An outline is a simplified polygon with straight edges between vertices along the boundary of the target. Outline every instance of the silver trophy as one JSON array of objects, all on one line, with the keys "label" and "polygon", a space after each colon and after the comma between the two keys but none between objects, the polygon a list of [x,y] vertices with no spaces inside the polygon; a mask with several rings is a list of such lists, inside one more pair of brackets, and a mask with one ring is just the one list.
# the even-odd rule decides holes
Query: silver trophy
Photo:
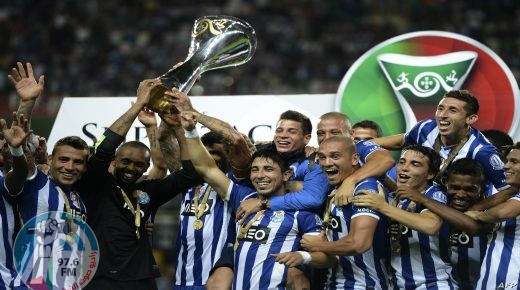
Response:
[{"label": "silver trophy", "polygon": [[154,88],[151,93],[151,97],[148,106],[151,110],[160,113],[167,113],[176,112],[177,110],[171,103],[164,99],[164,92],[175,87],[187,94],[199,76],[206,71],[244,64],[250,60],[256,49],[256,37],[254,29],[247,23],[234,17],[217,15],[201,17],[195,21],[191,36],[191,42],[188,55],[186,59],[181,65],[170,70],[160,77],[162,84]]}]

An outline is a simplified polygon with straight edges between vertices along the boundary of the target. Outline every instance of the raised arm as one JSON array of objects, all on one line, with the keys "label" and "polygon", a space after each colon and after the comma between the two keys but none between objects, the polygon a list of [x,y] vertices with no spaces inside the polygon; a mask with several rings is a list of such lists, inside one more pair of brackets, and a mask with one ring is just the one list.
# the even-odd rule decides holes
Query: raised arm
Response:
[{"label": "raised arm", "polygon": [[167,173],[167,169],[164,157],[161,151],[158,139],[158,135],[157,120],[154,112],[150,110],[145,107],[138,115],[138,119],[144,126],[146,130],[148,139],[150,144],[152,166],[147,177],[149,179],[161,179],[165,177]]},{"label": "raised arm", "polygon": [[248,178],[249,174],[251,159],[250,151],[245,139],[241,134],[228,123],[216,118],[206,115],[200,113],[194,109],[188,96],[181,92],[175,89],[165,94],[169,96],[179,111],[188,111],[192,112],[194,120],[220,136],[227,145],[231,169],[235,177],[239,179]]},{"label": "raised arm", "polygon": [[11,195],[16,196],[22,191],[24,183],[28,175],[29,171],[23,148],[23,143],[30,133],[28,126],[28,121],[23,116],[19,116],[15,113],[13,113],[13,120],[11,128],[7,128],[7,124],[4,119],[0,119],[0,128],[8,145],[12,158],[12,170],[6,174],[5,183],[6,188]]},{"label": "raised arm", "polygon": [[195,127],[195,122],[191,112],[182,112],[182,124],[185,131],[186,141],[189,156],[196,170],[208,184],[214,188],[222,199],[227,200],[227,192],[230,185],[231,181],[219,168],[209,153],[203,145],[199,137]]},{"label": "raised arm", "polygon": [[37,99],[43,90],[44,86],[44,75],[39,77],[38,81],[36,81],[31,63],[26,63],[26,69],[21,62],[17,62],[17,67],[13,68],[8,76],[9,81],[13,84],[20,99],[20,104],[17,112],[18,116],[23,115],[28,121],[28,128],[30,129],[31,118],[33,109]]},{"label": "raised arm", "polygon": [[[162,121],[159,126],[158,133],[158,140],[161,151],[165,159],[164,160],[166,164],[167,169],[171,172],[181,169],[180,155],[180,151],[179,144],[172,128],[168,124],[168,122],[164,121],[169,116],[165,115],[160,115]],[[184,131],[181,125],[181,134],[179,135],[184,135]]]},{"label": "raised arm", "polygon": [[139,85],[137,92],[137,99],[126,112],[117,119],[109,128],[112,132],[120,136],[126,136],[126,135],[135,119],[148,102],[150,97],[150,90],[156,86],[160,85],[160,80],[156,79],[148,79],[142,81]]}]

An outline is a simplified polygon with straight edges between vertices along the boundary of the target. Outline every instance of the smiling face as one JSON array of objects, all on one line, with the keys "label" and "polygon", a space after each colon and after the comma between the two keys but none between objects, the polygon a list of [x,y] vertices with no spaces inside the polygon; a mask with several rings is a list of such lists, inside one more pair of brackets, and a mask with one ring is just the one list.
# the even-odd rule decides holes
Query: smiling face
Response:
[{"label": "smiling face", "polygon": [[470,125],[476,122],[478,118],[476,114],[468,115],[468,114],[465,108],[466,102],[455,98],[445,97],[440,102],[437,108],[435,116],[441,137],[445,138],[448,140],[443,140],[447,146],[455,144],[446,144],[446,142],[451,143],[457,143],[465,136]]},{"label": "smiling face", "polygon": [[514,186],[520,186],[520,149],[515,148],[510,151],[506,158],[506,162],[504,166],[504,169],[506,177],[506,182],[511,185]]},{"label": "smiling face", "polygon": [[397,186],[405,184],[409,185],[409,186],[418,190],[421,190],[425,188],[430,180],[434,178],[434,174],[429,172],[429,160],[427,156],[420,152],[412,150],[405,150],[401,155],[397,165]]},{"label": "smiling face", "polygon": [[333,136],[342,136],[351,137],[350,129],[346,122],[344,118],[334,117],[327,118],[321,118],[317,126],[317,138],[318,144],[321,144],[324,140],[329,138]]},{"label": "smiling face", "polygon": [[355,151],[354,143],[344,137],[333,137],[321,143],[317,155],[319,159],[320,167],[327,177],[329,184],[333,186],[338,186],[349,176],[355,171],[359,161],[359,156]]},{"label": "smiling face", "polygon": [[115,159],[113,163],[114,169],[114,175],[118,183],[123,186],[128,185],[132,185],[145,173],[148,168],[149,164],[149,153],[146,149],[141,147],[128,146],[124,146],[119,149],[116,155]]},{"label": "smiling face", "polygon": [[310,134],[304,134],[303,131],[301,122],[286,119],[282,119],[278,122],[274,137],[274,142],[276,149],[279,153],[290,153],[295,151],[299,151],[303,150],[310,140],[311,136]]},{"label": "smiling face", "polygon": [[61,187],[70,189],[86,170],[86,162],[88,154],[87,150],[81,149],[75,149],[74,147],[67,145],[61,145],[55,147],[52,155],[48,157],[49,171],[49,176]]},{"label": "smiling face", "polygon": [[448,194],[450,198],[450,206],[455,209],[464,212],[481,199],[482,185],[482,180],[476,176],[467,175],[459,174],[450,174],[446,185]]},{"label": "smiling face", "polygon": [[267,196],[282,195],[286,192],[285,191],[284,182],[289,180],[291,175],[291,171],[282,172],[282,171],[278,163],[274,162],[272,159],[264,157],[256,157],[252,162],[251,166],[250,179],[258,194],[265,197]]}]

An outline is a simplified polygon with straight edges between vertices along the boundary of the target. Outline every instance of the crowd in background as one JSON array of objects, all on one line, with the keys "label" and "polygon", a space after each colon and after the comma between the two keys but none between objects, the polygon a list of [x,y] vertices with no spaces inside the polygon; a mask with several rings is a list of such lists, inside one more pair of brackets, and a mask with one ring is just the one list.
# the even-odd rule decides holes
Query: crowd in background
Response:
[{"label": "crowd in background", "polygon": [[[343,76],[356,59],[373,46],[396,35],[419,30],[443,30],[462,34],[483,43],[497,53],[512,70],[517,79],[520,75],[520,5],[514,0],[490,1],[356,1],[218,0],[210,1],[166,0],[126,1],[25,0],[0,3],[0,67],[9,68],[18,60],[38,62],[38,76],[44,71],[49,81],[35,116],[54,116],[64,96],[130,96],[135,94],[135,83],[143,79],[157,76],[167,71],[177,60],[185,58],[188,52],[191,30],[195,19],[205,15],[223,14],[236,16],[248,22],[255,28],[258,40],[257,53],[248,64],[235,69],[227,69],[205,73],[204,80],[192,89],[191,95],[281,94],[290,93],[335,93]],[[0,78],[0,113],[9,112],[16,108],[16,98],[5,78]]]}]

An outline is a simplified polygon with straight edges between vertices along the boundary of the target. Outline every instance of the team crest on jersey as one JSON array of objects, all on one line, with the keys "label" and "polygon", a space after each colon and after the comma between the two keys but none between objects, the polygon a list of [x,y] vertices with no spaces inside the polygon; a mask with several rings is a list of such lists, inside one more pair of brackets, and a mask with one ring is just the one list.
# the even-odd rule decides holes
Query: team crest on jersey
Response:
[{"label": "team crest on jersey", "polygon": [[141,191],[138,197],[138,202],[141,204],[148,204],[150,202],[150,198],[148,194],[146,192],[142,191]]},{"label": "team crest on jersey", "polygon": [[284,219],[284,215],[285,215],[284,211],[275,211],[271,217],[270,218],[271,221],[275,223],[281,223]]},{"label": "team crest on jersey", "polygon": [[439,202],[443,203],[447,203],[447,198],[445,194],[441,191],[435,191],[432,195],[432,199],[433,199]]},{"label": "team crest on jersey", "polygon": [[465,248],[473,248],[473,238],[466,233],[462,231],[458,231],[460,232],[455,232],[451,233],[450,238],[449,237],[451,246],[455,246]]},{"label": "team crest on jersey", "polygon": [[503,169],[504,164],[499,156],[495,154],[493,154],[490,158],[490,160],[489,161],[492,166],[493,170],[499,170]]}]

